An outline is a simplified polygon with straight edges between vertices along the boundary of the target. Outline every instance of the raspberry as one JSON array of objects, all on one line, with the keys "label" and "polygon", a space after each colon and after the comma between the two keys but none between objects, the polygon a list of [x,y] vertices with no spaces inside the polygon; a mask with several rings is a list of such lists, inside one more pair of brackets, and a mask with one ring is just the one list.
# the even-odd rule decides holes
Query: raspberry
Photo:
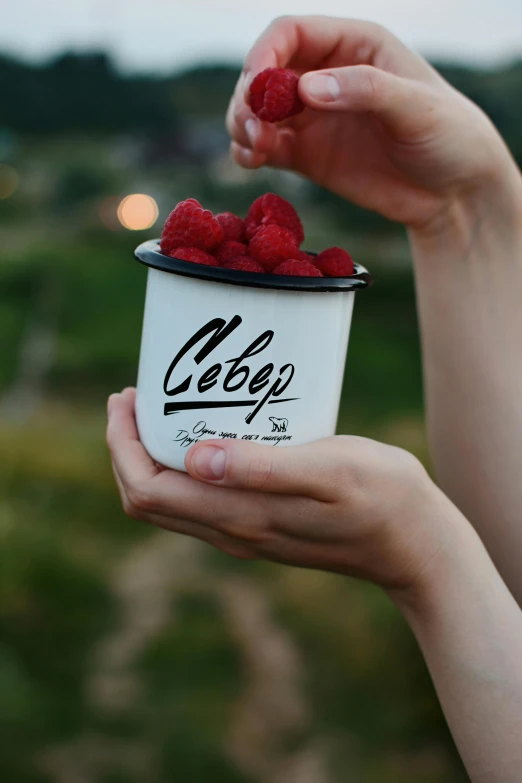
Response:
[{"label": "raspberry", "polygon": [[320,270],[307,260],[288,259],[282,263],[273,270],[273,275],[281,275],[307,277],[324,277]]},{"label": "raspberry", "polygon": [[248,250],[246,245],[242,243],[234,241],[225,241],[216,249],[215,254],[222,265],[229,261],[230,261],[242,256],[248,255]]},{"label": "raspberry", "polygon": [[204,210],[196,199],[189,199],[178,204],[168,217],[163,230],[160,244],[162,253],[169,255],[174,248],[181,247],[192,247],[204,250],[210,250],[218,245],[223,241],[224,233],[222,228],[210,210]]},{"label": "raspberry", "polygon": [[225,241],[234,241],[241,242],[244,240],[245,232],[245,223],[241,218],[230,212],[225,212],[215,216],[217,221],[221,226],[224,232],[224,237]]},{"label": "raspberry", "polygon": [[290,203],[276,194],[271,193],[267,193],[254,201],[250,208],[245,220],[246,234],[247,239],[251,240],[260,227],[273,224],[282,226],[292,231],[295,235],[300,246],[304,239],[304,232],[302,224],[296,211]]},{"label": "raspberry", "polygon": [[249,103],[253,113],[263,121],[274,123],[279,122],[299,113],[305,108],[298,94],[298,77],[292,70],[280,68],[268,68],[257,75],[251,83],[249,94]]},{"label": "raspberry", "polygon": [[265,269],[260,263],[250,256],[242,256],[224,263],[223,267],[227,269],[261,273],[265,273]]},{"label": "raspberry", "polygon": [[258,231],[249,244],[249,250],[252,256],[263,265],[266,271],[271,271],[282,262],[294,257],[298,250],[298,245],[295,236],[289,229],[276,225],[268,225]]},{"label": "raspberry", "polygon": [[341,248],[337,247],[333,247],[323,251],[315,258],[313,263],[325,276],[332,277],[346,277],[354,274],[354,263],[348,252]]},{"label": "raspberry", "polygon": [[304,261],[308,263],[312,263],[313,264],[315,259],[312,255],[302,250],[299,250],[298,253],[294,255],[295,260],[299,260]]},{"label": "raspberry", "polygon": [[193,263],[207,265],[216,267],[219,266],[218,260],[213,256],[206,252],[194,247],[182,247],[171,250],[170,257],[177,259],[188,261]]}]

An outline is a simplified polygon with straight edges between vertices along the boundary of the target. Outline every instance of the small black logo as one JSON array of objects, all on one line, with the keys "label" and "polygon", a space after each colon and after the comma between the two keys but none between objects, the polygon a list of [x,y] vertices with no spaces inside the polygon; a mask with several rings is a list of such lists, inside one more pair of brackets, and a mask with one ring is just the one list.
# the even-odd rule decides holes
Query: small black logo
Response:
[{"label": "small black logo", "polygon": [[288,419],[284,418],[269,417],[269,421],[271,422],[273,427],[271,432],[281,432],[283,433],[287,431],[288,427]]}]

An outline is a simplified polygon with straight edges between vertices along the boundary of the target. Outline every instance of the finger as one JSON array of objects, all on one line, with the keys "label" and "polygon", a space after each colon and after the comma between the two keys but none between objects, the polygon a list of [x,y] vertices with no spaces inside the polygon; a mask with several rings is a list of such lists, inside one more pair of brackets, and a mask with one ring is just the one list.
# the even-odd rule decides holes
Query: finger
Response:
[{"label": "finger", "polygon": [[254,152],[270,155],[276,143],[277,137],[280,129],[274,124],[263,122],[255,117],[251,116],[246,119],[244,124],[245,132],[249,141],[249,145]]},{"label": "finger", "polygon": [[160,528],[198,539],[215,547],[231,556],[242,559],[254,559],[256,555],[247,544],[219,531],[197,523],[175,518],[147,513],[141,513],[131,506],[125,488],[114,463],[112,463],[113,472],[119,491],[125,513],[131,517],[154,525]]},{"label": "finger", "polygon": [[268,67],[289,67],[299,71],[348,64],[372,64],[389,69],[398,74],[414,77],[431,74],[432,70],[424,60],[410,50],[390,32],[381,26],[371,22],[322,16],[292,16],[276,19],[259,38],[246,57],[244,69],[247,79],[250,74],[256,74]]},{"label": "finger", "polygon": [[[141,519],[160,517],[167,519],[180,519],[222,533],[240,541],[255,542],[261,538],[269,520],[281,515],[287,516],[286,509],[275,508],[268,496],[260,498],[258,494],[204,484],[184,472],[172,470],[161,470],[153,477],[145,480],[139,475],[130,479],[124,460],[113,460],[113,467],[124,509],[129,516]],[[122,463],[126,473],[121,472]]]},{"label": "finger", "polygon": [[264,151],[259,147],[255,146],[260,142],[270,145],[270,137],[276,130],[265,123],[260,123],[254,115],[245,99],[245,91],[251,80],[243,72],[238,81],[227,111],[226,120],[226,127],[232,139],[244,147]]},{"label": "finger", "polygon": [[112,468],[114,477],[120,496],[120,497],[125,510],[129,504],[127,494],[124,486],[119,475],[115,465],[114,460],[111,460]]},{"label": "finger", "polygon": [[132,516],[158,515],[170,518],[179,518],[225,532],[236,531],[240,535],[244,528],[253,539],[257,535],[256,528],[261,525],[264,518],[264,508],[262,503],[253,503],[254,499],[246,493],[201,484],[184,472],[169,470],[163,470],[157,467],[140,442],[134,417],[134,390],[127,390],[119,395],[111,395],[109,407],[108,441],[123,505],[132,511]]},{"label": "finger", "polygon": [[[256,42],[245,59],[245,73],[256,74],[269,67],[311,67],[327,58],[340,47],[344,47],[346,54],[350,48],[362,43],[363,39],[362,29],[365,23],[322,16],[283,16],[273,21]],[[363,40],[369,39],[366,31]],[[352,35],[348,37],[348,29]]]},{"label": "finger", "polygon": [[245,147],[252,148],[251,141],[247,133],[246,125],[249,120],[255,120],[255,117],[250,108],[238,94],[236,88],[236,92],[231,100],[227,111],[226,120],[226,127],[231,139]]},{"label": "finger", "polygon": [[251,143],[246,131],[246,119],[242,124],[236,118],[236,103],[235,99],[232,99],[229,106],[226,117],[226,128],[228,133],[232,140],[246,148],[251,148]]},{"label": "finger", "polygon": [[[196,529],[200,533],[197,537],[203,538],[202,531],[205,527],[209,532],[204,539],[212,543],[223,535],[227,537],[228,543],[235,541],[242,545],[255,544],[264,539],[267,529],[275,519],[287,526],[295,516],[295,509],[268,496],[233,488],[217,487],[209,483],[204,485],[186,473],[158,468],[141,446],[133,416],[134,390],[127,390],[120,395],[112,395],[109,404],[109,437],[115,477],[125,511],[131,517],[150,521],[163,527],[181,532],[189,531],[187,525],[195,525],[188,534],[196,535]],[[185,526],[184,530],[175,526],[181,518]]]},{"label": "finger", "polygon": [[200,481],[220,486],[260,493],[279,493],[309,497],[326,501],[332,500],[338,494],[336,484],[344,461],[339,439],[331,438],[303,446],[276,448],[246,441],[225,440],[219,441],[202,441],[191,447],[185,459],[185,465],[189,474]]},{"label": "finger", "polygon": [[244,105],[238,109],[235,103],[233,109],[234,113],[227,125],[231,139],[243,147],[253,150],[261,151],[258,146],[260,139],[267,136],[262,126],[267,124],[259,121],[253,114],[249,108]]},{"label": "finger", "polygon": [[311,72],[302,76],[299,82],[299,93],[306,105],[316,110],[341,112],[372,113],[397,137],[404,137],[410,140],[415,135],[426,131],[435,122],[436,94],[428,85],[400,77],[367,65],[360,65],[341,68]]},{"label": "finger", "polygon": [[270,149],[266,151],[266,165],[275,168],[288,169],[292,169],[296,168],[294,160],[294,153],[296,141],[296,130],[290,127],[279,128],[272,145]]},{"label": "finger", "polygon": [[111,395],[108,402],[107,442],[113,461],[124,484],[129,484],[147,480],[157,475],[160,471],[139,440],[134,411],[135,405],[135,390],[127,389],[120,394]]},{"label": "finger", "polygon": [[232,139],[241,146],[256,152],[269,154],[272,149],[275,145],[279,128],[272,124],[268,123],[262,122],[253,114],[251,110],[245,103],[234,100],[231,103],[227,117],[227,128]]},{"label": "finger", "polygon": [[246,169],[256,169],[261,167],[266,164],[267,156],[263,153],[258,153],[244,147],[233,141],[231,144],[231,154],[236,163]]},{"label": "finger", "polygon": [[[289,557],[284,553],[306,545],[332,541],[332,531],[329,525],[317,525],[318,514],[324,515],[324,508],[318,509],[320,501],[302,497],[279,495],[269,497],[272,525],[256,522],[250,510],[254,507],[259,511],[265,497],[255,493],[241,493],[241,501],[248,499],[249,507],[241,508],[239,515],[232,513],[240,493],[235,492],[235,499],[226,498],[226,506],[229,511],[228,523],[220,523],[219,528],[171,516],[146,512],[134,507],[130,502],[125,488],[114,463],[112,463],[113,473],[120,495],[124,511],[129,517],[143,521],[169,531],[187,535],[205,542],[234,557],[242,559],[255,559],[262,556],[288,563],[293,562],[296,557]],[[213,522],[217,524],[214,505]]]},{"label": "finger", "polygon": [[232,141],[231,148],[231,154],[233,158],[237,163],[245,168],[255,169],[265,165],[268,165],[274,168],[289,169],[294,168],[294,153],[296,136],[296,132],[293,128],[287,127],[283,127],[278,129],[270,149],[265,151],[247,149]]}]

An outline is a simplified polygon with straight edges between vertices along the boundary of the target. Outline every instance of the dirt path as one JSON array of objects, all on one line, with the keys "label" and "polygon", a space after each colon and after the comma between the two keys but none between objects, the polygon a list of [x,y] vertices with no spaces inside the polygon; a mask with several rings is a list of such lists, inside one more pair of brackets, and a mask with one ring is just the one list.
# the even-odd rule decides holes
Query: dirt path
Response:
[{"label": "dirt path", "polygon": [[[328,783],[324,751],[303,741],[310,719],[310,708],[307,702],[304,684],[304,667],[298,649],[289,634],[275,622],[266,593],[258,583],[244,578],[229,578],[221,581],[218,590],[226,621],[243,656],[245,676],[245,687],[236,709],[227,744],[228,754],[247,778],[262,783]],[[292,746],[298,750],[288,751]]]},{"label": "dirt path", "polygon": [[198,589],[202,574],[203,547],[196,540],[161,532],[130,550],[115,570],[110,585],[119,605],[120,620],[118,625],[99,645],[95,655],[94,671],[87,684],[87,689],[91,700],[97,707],[109,712],[128,709],[140,695],[140,683],[135,673],[135,665],[151,641],[159,636],[168,625],[175,623],[176,599],[187,593]]},{"label": "dirt path", "polygon": [[[119,607],[119,623],[100,643],[94,654],[92,672],[86,684],[87,696],[96,710],[107,715],[124,714],[139,703],[142,684],[136,672],[138,661],[151,642],[176,620],[176,600],[190,592],[217,596],[224,620],[241,653],[244,665],[245,685],[234,712],[224,751],[238,770],[254,783],[329,783],[326,754],[323,748],[306,742],[304,737],[309,724],[310,708],[306,698],[303,664],[298,649],[288,633],[279,626],[272,615],[270,603],[260,583],[247,577],[223,576],[205,568],[205,546],[191,539],[160,532],[129,550],[112,574],[110,585]],[[41,760],[41,766],[55,783],[97,783],[113,769],[140,783],[156,783],[160,780],[157,750],[153,745],[133,740],[126,742],[94,734],[82,737],[66,745],[50,749]]]}]

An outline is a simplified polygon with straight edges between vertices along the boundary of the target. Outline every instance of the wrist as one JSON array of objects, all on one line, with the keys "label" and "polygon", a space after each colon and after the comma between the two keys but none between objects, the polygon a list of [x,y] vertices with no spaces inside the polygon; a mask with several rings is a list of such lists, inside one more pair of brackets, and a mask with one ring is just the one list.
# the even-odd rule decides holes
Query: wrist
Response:
[{"label": "wrist", "polygon": [[462,520],[454,521],[452,546],[444,551],[411,590],[399,593],[394,591],[390,596],[410,627],[418,642],[430,667],[444,661],[459,665],[463,674],[477,673],[482,681],[491,682],[491,674],[499,671],[505,686],[505,671],[519,670],[522,636],[520,630],[520,608],[507,588],[479,537],[469,523],[455,510]]},{"label": "wrist", "polygon": [[388,595],[412,627],[429,623],[434,614],[441,614],[448,601],[452,601],[452,594],[459,582],[467,579],[471,574],[474,579],[480,568],[481,556],[477,557],[477,549],[482,552],[483,557],[487,560],[487,555],[482,544],[470,524],[460,512],[439,489],[435,488],[437,494],[430,512],[430,526],[435,532],[437,539],[436,545],[433,549],[434,553],[419,570],[416,576],[406,588],[388,590]]},{"label": "wrist", "polygon": [[[504,246],[511,245],[522,250],[522,174],[508,154],[506,160],[486,176],[460,192],[449,197],[434,217],[425,225],[408,228],[408,232],[415,262],[422,265],[423,259],[437,255],[437,263],[443,265],[446,259],[453,262],[467,259],[482,243],[487,246],[489,241],[496,244],[500,241]],[[494,254],[486,254],[494,261]]]}]

